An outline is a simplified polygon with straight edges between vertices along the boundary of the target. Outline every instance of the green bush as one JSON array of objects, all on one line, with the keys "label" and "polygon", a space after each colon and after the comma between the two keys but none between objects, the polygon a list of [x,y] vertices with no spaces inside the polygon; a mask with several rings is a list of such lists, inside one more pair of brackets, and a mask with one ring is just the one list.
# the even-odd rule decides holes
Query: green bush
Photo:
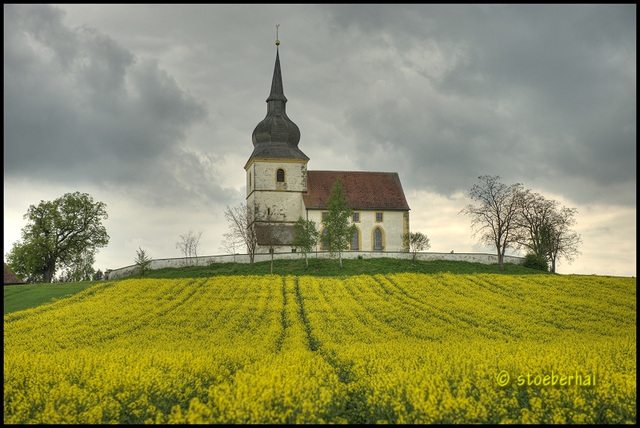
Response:
[{"label": "green bush", "polygon": [[548,272],[548,264],[546,259],[533,253],[531,253],[526,255],[523,265],[525,267],[543,271]]}]

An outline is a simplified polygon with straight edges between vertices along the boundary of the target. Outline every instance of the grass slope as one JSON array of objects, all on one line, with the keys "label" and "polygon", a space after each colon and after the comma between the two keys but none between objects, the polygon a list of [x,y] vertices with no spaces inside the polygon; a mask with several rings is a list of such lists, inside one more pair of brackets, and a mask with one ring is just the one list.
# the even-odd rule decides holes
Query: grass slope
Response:
[{"label": "grass slope", "polygon": [[4,286],[3,306],[5,315],[9,313],[34,307],[59,299],[67,297],[92,286],[99,282],[96,281],[84,281],[86,282],[70,283],[36,284]]},{"label": "grass slope", "polygon": [[[294,260],[274,260],[274,266],[273,273],[279,275],[304,275],[324,277],[343,277],[363,274],[368,275],[396,273],[432,273],[447,272],[459,274],[496,273],[516,275],[533,274],[540,274],[544,272],[513,264],[505,264],[505,270],[500,272],[497,264],[489,265],[485,264],[459,261],[418,261],[414,263],[410,260],[387,258],[353,259],[343,259],[344,268],[340,269],[338,260],[320,259],[310,257],[308,268],[305,264],[304,259]],[[271,273],[270,269],[271,261],[257,262],[253,265],[242,263],[216,263],[206,266],[197,266],[178,268],[166,268],[150,271],[145,277],[152,278],[199,278],[223,275],[259,275]],[[138,274],[130,278],[140,278]]]}]

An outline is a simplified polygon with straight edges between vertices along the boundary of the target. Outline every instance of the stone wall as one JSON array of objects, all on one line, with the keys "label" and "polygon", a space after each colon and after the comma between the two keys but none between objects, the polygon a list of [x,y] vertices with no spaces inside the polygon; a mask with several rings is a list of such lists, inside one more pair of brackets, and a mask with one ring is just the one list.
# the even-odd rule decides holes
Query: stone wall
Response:
[{"label": "stone wall", "polygon": [[[152,261],[149,268],[153,269],[182,267],[190,265],[206,266],[215,263],[227,263],[231,262],[242,263],[249,263],[249,254],[230,255],[205,256],[187,259],[183,258],[157,259]],[[490,264],[497,264],[497,255],[480,253],[444,253],[422,252],[417,254],[417,259],[426,261],[437,260],[462,261]],[[380,252],[358,251],[348,251],[341,254],[344,259],[367,258],[383,257],[409,259],[413,255],[408,252]],[[108,271],[108,279],[117,279],[127,277],[137,272],[137,265],[133,265]],[[304,255],[300,253],[275,253],[273,259],[303,259]],[[516,256],[504,256],[504,263],[520,264],[524,263],[524,258]],[[254,256],[255,262],[269,261],[271,256],[267,253],[259,253]],[[309,258],[329,258],[330,254],[326,252],[315,252],[308,255]]]}]

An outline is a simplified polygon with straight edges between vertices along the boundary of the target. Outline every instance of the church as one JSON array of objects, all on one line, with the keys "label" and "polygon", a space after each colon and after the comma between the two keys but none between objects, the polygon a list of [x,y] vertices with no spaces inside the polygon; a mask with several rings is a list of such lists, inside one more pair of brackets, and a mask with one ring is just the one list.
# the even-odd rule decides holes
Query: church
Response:
[{"label": "church", "polygon": [[[255,228],[258,244],[256,253],[267,252],[271,247],[276,252],[290,252],[295,250],[291,245],[293,238],[293,226],[300,217],[314,221],[322,235],[322,219],[328,210],[328,198],[337,179],[341,179],[343,188],[353,214],[351,221],[356,227],[351,239],[349,251],[400,252],[408,251],[402,236],[409,231],[409,207],[397,172],[386,172],[307,170],[309,159],[298,147],[301,136],[299,128],[286,114],[286,98],[284,94],[279,56],[279,41],[276,39],[276,57],[266,116],[255,128],[252,135],[254,149],[245,165],[246,177],[246,200],[250,226]],[[317,246],[317,251],[327,251],[320,239]]]}]

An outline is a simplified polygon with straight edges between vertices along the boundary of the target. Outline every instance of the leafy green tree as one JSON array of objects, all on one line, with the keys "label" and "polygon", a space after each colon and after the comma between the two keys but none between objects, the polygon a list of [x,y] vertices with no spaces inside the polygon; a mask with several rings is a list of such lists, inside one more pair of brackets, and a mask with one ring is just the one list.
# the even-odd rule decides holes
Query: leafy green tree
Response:
[{"label": "leafy green tree", "polygon": [[92,278],[93,282],[94,281],[102,280],[104,278],[104,274],[103,273],[99,268],[94,274]]},{"label": "leafy green tree", "polygon": [[349,207],[347,198],[343,188],[341,179],[339,177],[334,184],[328,200],[328,212],[322,222],[326,232],[323,236],[324,243],[329,249],[332,256],[338,255],[340,264],[340,268],[343,268],[342,256],[342,252],[348,249],[352,233],[356,226],[350,223],[352,211]]},{"label": "leafy green tree", "polygon": [[319,232],[314,221],[310,220],[306,220],[300,217],[294,225],[294,239],[291,245],[301,250],[300,251],[304,254],[305,258],[306,267],[308,267],[308,253],[310,253],[317,244],[319,236]]},{"label": "leafy green tree", "polygon": [[20,242],[15,242],[11,250],[7,255],[7,264],[18,277],[23,278],[26,283],[39,283],[44,282],[44,270],[47,268],[44,262],[46,255],[45,246],[31,245]]},{"label": "leafy green tree", "polygon": [[147,256],[146,251],[139,247],[136,253],[135,263],[138,268],[140,273],[143,278],[148,270],[149,270],[149,266],[152,261],[151,257]]},{"label": "leafy green tree", "polygon": [[547,260],[545,256],[541,256],[532,252],[531,253],[526,254],[523,265],[525,267],[543,271],[548,271],[548,265]]},{"label": "leafy green tree", "polygon": [[417,257],[417,253],[430,248],[430,241],[428,237],[424,234],[420,232],[408,232],[403,235],[404,246],[408,248],[412,253],[412,260],[415,264]]},{"label": "leafy green tree", "polygon": [[91,280],[95,273],[93,266],[95,259],[93,255],[85,253],[79,256],[70,267],[68,266],[62,271],[60,279],[61,282],[74,282],[87,281]]},{"label": "leafy green tree", "polygon": [[58,268],[73,268],[80,261],[92,260],[99,248],[107,246],[109,237],[101,221],[107,219],[106,205],[102,202],[94,202],[92,197],[85,193],[76,192],[66,194],[53,201],[42,201],[37,206],[31,205],[24,217],[29,222],[22,230],[22,242],[16,242],[7,256],[7,263],[15,273],[34,282],[51,283]]}]

